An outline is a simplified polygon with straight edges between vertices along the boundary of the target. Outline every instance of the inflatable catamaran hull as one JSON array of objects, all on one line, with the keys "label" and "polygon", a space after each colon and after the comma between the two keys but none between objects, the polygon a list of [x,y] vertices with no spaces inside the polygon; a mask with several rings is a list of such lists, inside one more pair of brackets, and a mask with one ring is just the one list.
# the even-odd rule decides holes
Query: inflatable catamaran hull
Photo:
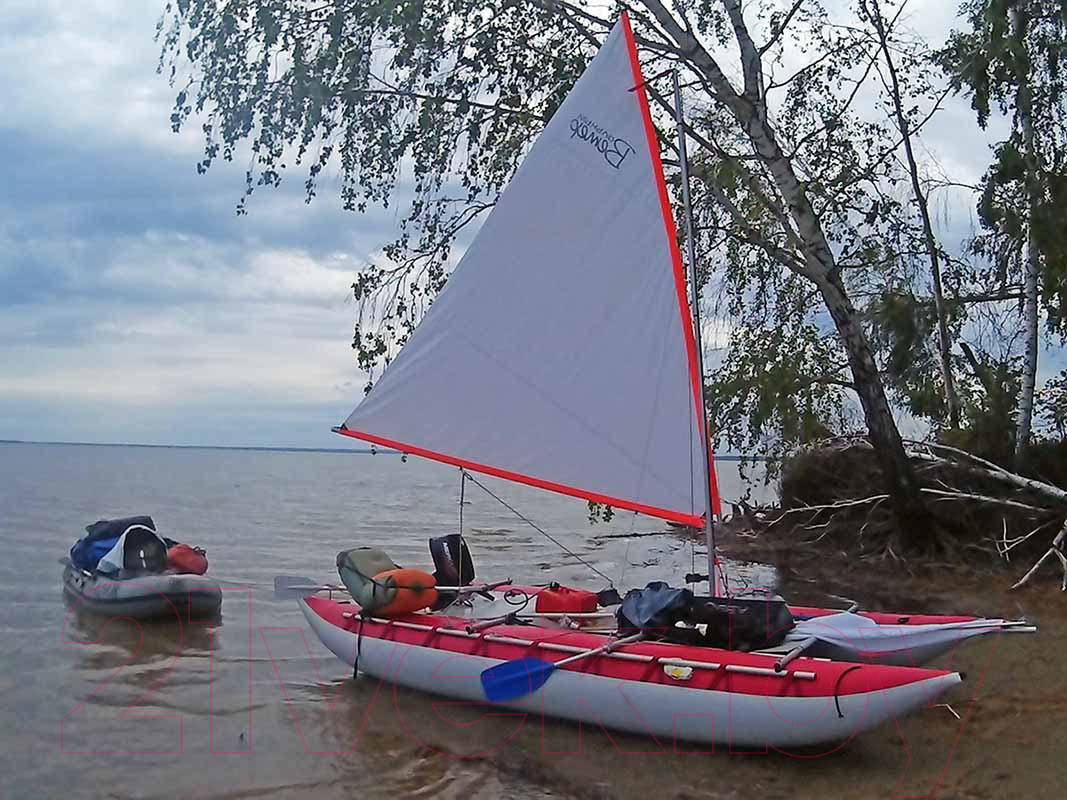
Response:
[{"label": "inflatable catamaran hull", "polygon": [[[842,743],[862,732],[930,705],[962,679],[960,673],[925,669],[837,663],[800,657],[781,673],[774,673],[772,657],[647,641],[628,646],[608,655],[562,667],[538,690],[503,706],[538,716],[577,721],[592,719],[605,728],[655,737],[665,749],[674,741],[778,749]],[[338,658],[351,666],[358,656],[358,671],[410,688],[469,702],[486,702],[478,676],[482,670],[528,654],[555,661],[608,640],[603,635],[526,626],[501,626],[482,633],[466,633],[464,619],[435,614],[412,614],[395,620],[358,619],[358,605],[314,597],[301,600],[300,607],[316,635]]]}]

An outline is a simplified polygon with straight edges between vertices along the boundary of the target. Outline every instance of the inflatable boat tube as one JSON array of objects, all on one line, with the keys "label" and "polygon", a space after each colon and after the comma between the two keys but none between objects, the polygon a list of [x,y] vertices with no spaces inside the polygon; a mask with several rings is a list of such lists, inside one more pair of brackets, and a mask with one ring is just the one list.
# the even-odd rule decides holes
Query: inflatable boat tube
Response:
[{"label": "inflatable boat tube", "polygon": [[222,596],[219,584],[213,579],[203,575],[169,573],[140,575],[129,579],[120,580],[97,573],[89,573],[68,563],[63,574],[64,594],[73,609],[111,617],[127,617],[135,619],[163,618],[176,616],[183,622],[193,618],[209,617],[218,613],[221,606]]}]

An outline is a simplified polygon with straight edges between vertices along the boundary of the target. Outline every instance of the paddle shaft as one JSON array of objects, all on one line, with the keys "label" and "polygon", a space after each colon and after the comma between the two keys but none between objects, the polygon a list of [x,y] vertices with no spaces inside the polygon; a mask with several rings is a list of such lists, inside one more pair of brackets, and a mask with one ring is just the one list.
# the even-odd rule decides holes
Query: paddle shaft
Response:
[{"label": "paddle shaft", "polygon": [[621,646],[638,641],[644,637],[644,633],[638,633],[609,642],[599,647],[582,652],[555,662],[551,662],[554,668],[558,668],[570,664],[588,657],[594,655],[610,652]]},{"label": "paddle shaft", "polygon": [[818,640],[813,635],[803,640],[787,653],[780,658],[774,665],[775,672],[781,672],[784,667],[801,655],[807,649],[813,645]]},{"label": "paddle shaft", "polygon": [[559,669],[582,659],[612,651],[623,645],[637,641],[645,635],[640,632],[633,635],[614,640],[555,662],[536,657],[525,657],[502,663],[484,670],[481,674],[482,687],[486,697],[491,702],[510,702],[521,696],[532,694],[542,687]]},{"label": "paddle shaft", "polygon": [[[416,588],[421,591],[432,588],[441,591],[447,591],[462,594],[484,592],[491,591],[510,584],[511,578],[489,584],[457,586],[410,587],[402,586],[397,588]],[[348,589],[342,585],[315,584],[310,581],[306,584],[289,584],[282,587],[276,586],[276,590],[287,591],[300,591],[313,592],[324,591],[348,593]]]},{"label": "paddle shaft", "polygon": [[[431,589],[461,593],[488,591],[499,587],[495,585],[475,586],[436,586],[397,586],[398,589],[413,589],[419,591],[425,591]],[[291,585],[284,588],[288,590],[301,591],[335,591],[348,593],[348,589],[344,586],[334,585],[315,585]]]}]

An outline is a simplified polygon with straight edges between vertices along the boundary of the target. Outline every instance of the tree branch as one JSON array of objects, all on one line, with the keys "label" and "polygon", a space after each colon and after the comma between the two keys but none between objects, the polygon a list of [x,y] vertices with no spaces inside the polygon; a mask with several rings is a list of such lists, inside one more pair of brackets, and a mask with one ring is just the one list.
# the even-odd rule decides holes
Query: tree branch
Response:
[{"label": "tree branch", "polygon": [[752,38],[744,20],[739,0],[722,0],[727,11],[740,49],[742,69],[744,80],[744,95],[754,104],[762,106],[764,98],[764,84],[761,55]]},{"label": "tree branch", "polygon": [[760,58],[778,42],[790,23],[793,17],[806,0],[795,0],[794,4],[786,14],[779,27],[773,30],[771,36],[765,44],[758,51]]},{"label": "tree branch", "polygon": [[[714,59],[695,38],[684,30],[659,0],[641,0],[676,42],[690,65],[709,82],[712,96],[727,107],[733,115],[772,176],[796,224],[800,240],[804,243],[803,252],[805,269],[799,273],[811,280],[827,280],[835,268],[835,260],[820,219],[790,159],[784,152],[766,116],[764,107],[745,94],[737,94]],[[786,265],[794,268],[791,262],[785,261]]]},{"label": "tree branch", "polygon": [[940,497],[946,500],[956,499],[963,500],[972,500],[990,504],[999,505],[1028,511],[1048,514],[1052,513],[1050,509],[1032,505],[1008,499],[952,490],[943,490],[927,487],[922,487],[920,492]]},{"label": "tree branch", "polygon": [[1064,524],[1046,552],[1020,580],[1011,587],[1012,591],[1019,589],[1028,582],[1034,576],[1045,561],[1054,556],[1060,560],[1064,572],[1061,590],[1067,592],[1067,558],[1063,551],[1065,538],[1067,538],[1067,520]]},{"label": "tree branch", "polygon": [[497,113],[525,116],[531,119],[547,122],[545,117],[523,109],[517,109],[499,105],[477,101],[464,97],[451,97],[440,95],[434,95],[404,90],[394,87],[378,76],[371,74],[368,76],[389,88],[381,89],[345,89],[338,92],[339,96],[358,95],[371,95],[394,96],[453,105],[465,104]]},{"label": "tree branch", "polygon": [[[728,161],[741,175],[747,188],[759,202],[762,207],[775,218],[791,246],[799,252],[803,249],[800,239],[780,204],[773,201],[759,184],[758,180],[737,156],[729,153],[716,143],[697,132],[687,121],[684,125],[685,132],[704,149],[724,161]],[[690,163],[691,174],[702,181],[713,193],[717,187],[714,177],[709,177],[703,163]],[[653,87],[646,84],[646,91],[660,107],[669,112],[673,112],[673,107],[662,94]],[[801,257],[794,255],[790,261],[798,268],[804,264]]]}]

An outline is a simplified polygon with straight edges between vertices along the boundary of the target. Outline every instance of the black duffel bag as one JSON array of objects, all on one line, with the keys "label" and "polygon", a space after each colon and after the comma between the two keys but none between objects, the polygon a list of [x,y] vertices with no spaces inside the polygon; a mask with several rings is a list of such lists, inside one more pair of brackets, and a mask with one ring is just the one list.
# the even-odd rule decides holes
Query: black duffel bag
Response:
[{"label": "black duffel bag", "polygon": [[731,650],[752,651],[776,646],[782,642],[796,623],[785,601],[778,598],[766,600],[757,598],[697,598],[690,607],[686,619],[689,623],[706,626],[703,638],[707,645]]}]

